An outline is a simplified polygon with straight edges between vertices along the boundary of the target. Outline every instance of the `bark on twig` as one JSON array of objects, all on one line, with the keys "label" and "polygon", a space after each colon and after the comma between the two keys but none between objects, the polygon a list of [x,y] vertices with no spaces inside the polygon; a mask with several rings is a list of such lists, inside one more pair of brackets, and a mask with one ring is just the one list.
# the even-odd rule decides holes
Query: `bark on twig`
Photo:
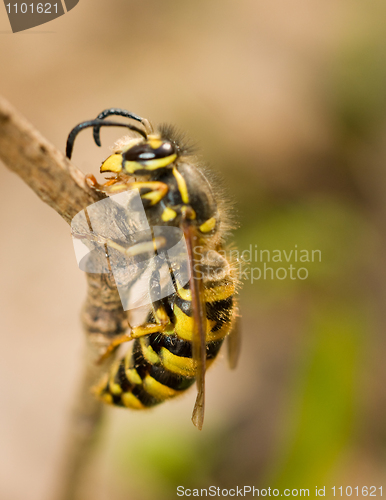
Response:
[{"label": "bark on twig", "polygon": [[[106,370],[106,366],[97,366],[95,361],[103,348],[108,344],[112,336],[123,331],[125,327],[125,316],[114,281],[108,274],[94,274],[88,276],[89,291],[82,318],[87,340],[85,358],[83,379],[79,385],[80,389],[75,402],[68,435],[62,469],[59,480],[60,484],[56,497],[61,500],[78,500],[81,496],[81,486],[89,458],[97,427],[102,415],[102,404],[91,395],[90,388]],[[0,158],[5,165],[21,177],[41,199],[55,210],[68,224],[77,213],[105,196],[87,187],[84,180],[84,174],[68,161],[65,156],[36,131],[5,99],[0,96]]]},{"label": "bark on twig", "polygon": [[52,145],[22,116],[0,95],[0,158],[6,166],[20,176],[42,200],[50,206],[69,223],[78,212],[98,200],[105,196],[97,193],[86,186],[83,173],[70,163],[63,154]]}]

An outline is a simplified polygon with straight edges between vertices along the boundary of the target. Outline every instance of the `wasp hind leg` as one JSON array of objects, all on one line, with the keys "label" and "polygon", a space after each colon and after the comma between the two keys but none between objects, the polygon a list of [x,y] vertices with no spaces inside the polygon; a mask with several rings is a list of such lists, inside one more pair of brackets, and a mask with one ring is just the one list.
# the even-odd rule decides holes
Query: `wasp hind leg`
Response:
[{"label": "wasp hind leg", "polygon": [[105,360],[109,358],[112,353],[122,344],[129,341],[133,340],[134,337],[131,336],[131,334],[132,333],[128,334],[125,333],[115,338],[107,347],[102,355],[98,358],[97,363],[98,364],[102,364]]}]

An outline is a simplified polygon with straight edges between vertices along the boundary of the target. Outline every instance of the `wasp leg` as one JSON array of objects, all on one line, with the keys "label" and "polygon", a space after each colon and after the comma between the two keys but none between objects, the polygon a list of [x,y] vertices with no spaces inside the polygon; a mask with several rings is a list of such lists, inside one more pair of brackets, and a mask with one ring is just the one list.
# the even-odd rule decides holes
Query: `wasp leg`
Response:
[{"label": "wasp leg", "polygon": [[127,334],[123,334],[115,338],[107,347],[104,353],[98,358],[97,363],[98,364],[102,364],[114,351],[118,346],[133,339],[132,335]]},{"label": "wasp leg", "polygon": [[119,181],[116,179],[110,179],[103,184],[99,184],[93,174],[87,174],[85,177],[85,181],[88,186],[89,187],[95,189],[96,191],[107,192],[109,192],[105,189],[112,185],[117,183]]},{"label": "wasp leg", "polygon": [[142,200],[144,203],[144,208],[155,205],[162,200],[163,197],[167,194],[168,190],[168,185],[162,182],[156,181],[151,181],[147,182],[134,182],[130,184],[130,189],[138,189]]},{"label": "wasp leg", "polygon": [[170,318],[162,299],[159,299],[161,291],[160,282],[160,275],[157,269],[152,272],[149,283],[149,294],[152,302],[151,307],[151,311],[147,322],[144,324],[133,328],[130,335],[130,339],[134,339],[154,333],[163,333],[167,324],[170,322]]},{"label": "wasp leg", "polygon": [[139,327],[135,327],[131,330],[130,334],[124,334],[117,337],[108,345],[104,353],[97,359],[97,364],[102,364],[115,350],[118,347],[122,344],[149,334],[154,333],[160,332],[162,329],[162,325],[157,323],[158,324],[147,324]]},{"label": "wasp leg", "polygon": [[170,318],[166,306],[165,302],[162,297],[161,280],[159,269],[158,267],[160,263],[157,264],[151,275],[149,282],[149,293],[152,303],[152,315],[154,318],[156,323],[165,326],[170,322]]},{"label": "wasp leg", "polygon": [[[105,238],[103,241],[107,246],[113,248],[123,254],[127,256],[132,257],[148,253],[149,252],[154,252],[154,245],[157,248],[162,248],[165,244],[166,241],[164,237],[156,237],[152,240],[138,243],[127,248],[109,239]],[[102,242],[101,238],[98,239]]]},{"label": "wasp leg", "polygon": [[138,181],[129,182],[126,180],[111,179],[102,185],[98,183],[94,175],[88,174],[85,178],[87,185],[92,188],[108,195],[111,194],[115,194],[132,189],[138,189],[141,198],[144,203],[144,207],[152,206],[158,203],[167,193],[169,188],[165,183],[157,181],[142,182]]},{"label": "wasp leg", "polygon": [[240,317],[238,313],[238,307],[235,308],[234,318],[231,330],[227,337],[227,350],[229,367],[232,369],[235,369],[237,365],[240,353],[241,345],[240,321]]},{"label": "wasp leg", "polygon": [[97,188],[107,194],[113,194],[128,190],[137,189],[139,192],[144,208],[155,205],[160,202],[167,193],[169,188],[165,183],[157,181],[150,181],[146,182],[136,181],[131,182],[123,181],[117,181],[113,183],[108,180],[109,184],[102,185]]},{"label": "wasp leg", "polygon": [[117,347],[126,342],[154,333],[162,333],[165,329],[166,325],[171,321],[162,300],[160,300],[161,293],[160,276],[158,269],[154,269],[151,275],[149,283],[149,294],[152,301],[152,309],[151,314],[155,322],[148,322],[143,325],[132,328],[130,334],[126,333],[115,338],[107,347],[104,353],[100,357],[97,362],[97,364],[101,364],[103,362],[114,352]]}]

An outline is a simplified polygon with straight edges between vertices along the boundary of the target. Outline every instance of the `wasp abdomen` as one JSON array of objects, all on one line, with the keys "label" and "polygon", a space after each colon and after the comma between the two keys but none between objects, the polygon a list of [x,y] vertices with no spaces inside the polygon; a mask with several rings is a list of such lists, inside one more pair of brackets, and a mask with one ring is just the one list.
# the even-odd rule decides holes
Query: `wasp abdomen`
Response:
[{"label": "wasp abdomen", "polygon": [[[177,296],[173,296],[168,299],[172,303],[173,313],[172,322],[166,328],[173,326],[174,330],[170,333],[154,333],[135,340],[132,352],[113,365],[110,373],[95,390],[96,394],[106,403],[138,409],[149,408],[181,394],[195,382],[195,364],[193,358],[191,337],[193,330],[190,301],[182,299]],[[216,358],[226,335],[229,332],[233,310],[233,299],[232,295],[224,299],[206,303],[207,317],[207,333],[206,352],[207,366]],[[224,286],[223,295],[228,295],[227,291]],[[209,288],[208,295],[212,292]]]}]

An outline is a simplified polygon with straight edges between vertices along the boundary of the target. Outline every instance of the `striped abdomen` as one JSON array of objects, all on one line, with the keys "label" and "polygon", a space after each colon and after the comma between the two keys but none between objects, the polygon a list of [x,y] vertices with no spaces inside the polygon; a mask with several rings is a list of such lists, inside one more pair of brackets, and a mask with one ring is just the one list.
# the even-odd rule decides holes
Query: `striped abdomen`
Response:
[{"label": "striped abdomen", "polygon": [[[138,409],[151,407],[180,394],[195,382],[195,365],[192,355],[192,343],[193,323],[189,289],[180,289],[178,293],[168,298],[169,304],[172,312],[170,322],[162,333],[154,333],[135,340],[132,352],[114,363],[109,374],[94,391],[106,403]],[[233,313],[233,299],[234,287],[232,282],[225,285],[205,289],[207,326],[206,343],[206,352],[207,366],[209,366],[218,353],[225,337],[229,332],[231,326]]]}]

